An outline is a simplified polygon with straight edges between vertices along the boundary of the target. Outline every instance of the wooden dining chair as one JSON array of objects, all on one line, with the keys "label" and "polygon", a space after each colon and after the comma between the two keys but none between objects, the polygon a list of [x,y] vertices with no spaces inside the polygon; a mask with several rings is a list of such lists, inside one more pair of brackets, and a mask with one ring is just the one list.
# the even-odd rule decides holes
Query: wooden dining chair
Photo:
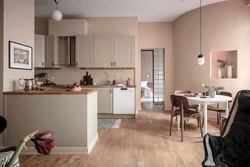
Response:
[{"label": "wooden dining chair", "polygon": [[[216,107],[211,105],[208,105],[207,110],[209,110],[217,112],[217,125],[220,125],[221,115],[221,114],[226,112],[226,109],[224,108],[220,108],[219,103],[218,103]],[[229,92],[221,92],[217,95],[229,96],[227,97],[232,97],[232,94]],[[231,103],[231,101],[229,101],[228,103],[228,107],[230,110],[230,106],[229,103]]]},{"label": "wooden dining chair", "polygon": [[[172,129],[173,117],[174,117],[179,115],[181,119],[181,142],[183,142],[183,136],[184,128],[186,131],[185,123],[186,125],[186,120],[188,120],[192,118],[197,118],[200,129],[201,135],[202,138],[203,136],[203,134],[201,124],[201,117],[200,112],[199,112],[195,110],[191,110],[187,99],[185,96],[171,95],[170,97],[172,105],[171,115],[170,126],[170,137],[172,133]],[[173,109],[176,108],[178,109]]]},{"label": "wooden dining chair", "polygon": [[[193,93],[189,90],[177,90],[173,93],[176,95],[181,95]],[[199,111],[198,108],[199,110],[199,105],[189,105],[189,109],[192,109],[198,112]],[[198,128],[199,126],[198,120],[197,119]],[[177,116],[176,119],[177,121]]]}]

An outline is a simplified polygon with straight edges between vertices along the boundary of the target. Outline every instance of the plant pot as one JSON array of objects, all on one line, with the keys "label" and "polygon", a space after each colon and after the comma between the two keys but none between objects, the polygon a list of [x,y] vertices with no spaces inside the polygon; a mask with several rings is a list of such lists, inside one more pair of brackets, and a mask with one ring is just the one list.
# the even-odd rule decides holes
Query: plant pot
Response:
[{"label": "plant pot", "polygon": [[211,98],[215,98],[216,96],[216,91],[211,91]]}]

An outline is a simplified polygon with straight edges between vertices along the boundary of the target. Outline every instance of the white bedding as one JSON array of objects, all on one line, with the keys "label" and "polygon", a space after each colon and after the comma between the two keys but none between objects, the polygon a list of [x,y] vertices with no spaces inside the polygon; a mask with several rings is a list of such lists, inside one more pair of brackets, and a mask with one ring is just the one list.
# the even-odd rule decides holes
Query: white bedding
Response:
[{"label": "white bedding", "polygon": [[152,99],[153,97],[153,93],[151,89],[147,86],[142,86],[141,88],[145,89],[144,90],[144,96],[142,98],[148,99]]}]

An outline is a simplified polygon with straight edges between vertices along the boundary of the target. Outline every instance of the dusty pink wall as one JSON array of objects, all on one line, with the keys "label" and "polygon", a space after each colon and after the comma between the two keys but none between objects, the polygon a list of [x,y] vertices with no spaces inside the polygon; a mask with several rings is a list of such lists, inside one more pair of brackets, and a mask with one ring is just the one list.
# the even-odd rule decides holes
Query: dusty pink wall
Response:
[{"label": "dusty pink wall", "polygon": [[[141,51],[141,81],[148,81],[148,83],[153,83],[153,51]],[[148,79],[147,77],[148,74]]]},{"label": "dusty pink wall", "polygon": [[[160,22],[155,23],[151,22],[152,23],[146,23],[142,22],[140,23],[139,24],[139,33],[138,37],[139,41],[138,45],[139,47],[139,52],[143,49],[164,48],[165,50],[165,105],[166,110],[171,108],[170,99],[170,94],[172,94],[173,90],[174,77],[173,74],[173,23],[158,23]],[[138,74],[137,78],[141,78],[141,71],[136,74]],[[141,55],[139,53],[139,59],[141,59]],[[140,63],[139,66],[141,66]]]},{"label": "dusty pink wall", "polygon": [[9,57],[8,44],[9,40],[13,41],[30,46],[33,48],[34,46],[34,0],[25,0],[25,4],[23,1],[17,0],[4,0],[4,56],[4,64],[3,62],[4,70],[4,80],[3,91],[8,91],[16,89],[20,89],[19,85],[17,84],[17,80],[20,78],[33,78],[34,76],[34,70],[25,70],[9,69]]},{"label": "dusty pink wall", "polygon": [[[197,64],[197,56],[199,53],[199,10],[197,9],[187,13],[175,20],[174,25],[174,84],[174,89],[189,89],[193,91],[202,91],[202,83],[209,85],[224,86],[225,91],[230,91],[235,95],[238,90],[245,89],[250,89],[250,77],[249,73],[250,69],[249,62],[250,48],[249,50],[250,36],[250,9],[245,7],[245,0],[231,0],[203,7],[202,14],[202,52],[205,57],[205,63],[202,67]],[[238,79],[210,79],[210,52],[219,51],[221,50],[238,50]]]}]

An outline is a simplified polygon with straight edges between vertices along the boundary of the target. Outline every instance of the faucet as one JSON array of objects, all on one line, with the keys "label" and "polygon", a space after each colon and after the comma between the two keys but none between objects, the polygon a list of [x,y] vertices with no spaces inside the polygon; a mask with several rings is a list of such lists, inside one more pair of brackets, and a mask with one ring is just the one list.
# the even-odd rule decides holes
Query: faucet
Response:
[{"label": "faucet", "polygon": [[106,81],[105,79],[105,84],[110,84],[110,80],[109,75],[107,72],[103,72],[101,76],[103,80],[104,75],[108,76],[107,77]]}]

